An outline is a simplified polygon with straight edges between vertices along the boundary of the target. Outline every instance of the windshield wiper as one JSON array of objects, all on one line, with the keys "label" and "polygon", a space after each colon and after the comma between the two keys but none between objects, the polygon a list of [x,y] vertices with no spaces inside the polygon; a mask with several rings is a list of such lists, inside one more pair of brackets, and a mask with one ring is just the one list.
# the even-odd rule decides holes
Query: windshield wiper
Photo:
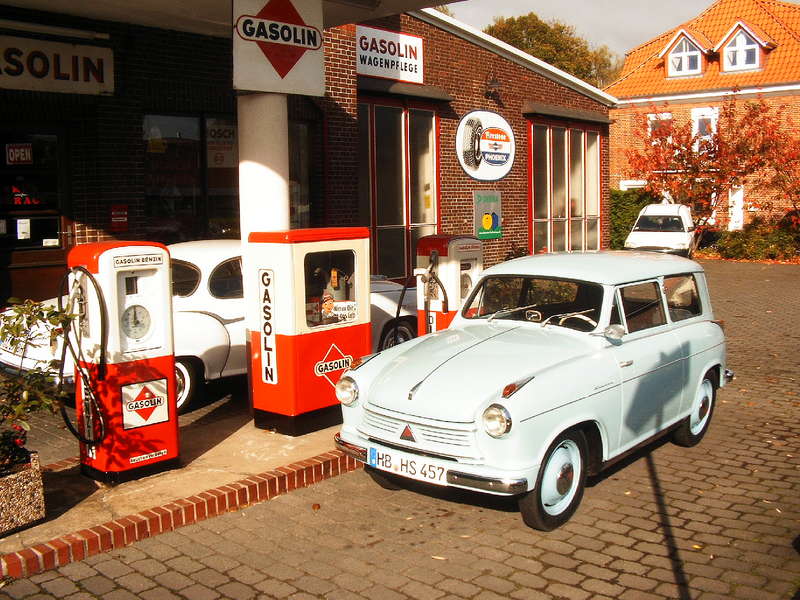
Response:
[{"label": "windshield wiper", "polygon": [[596,309],[585,309],[587,310],[562,313],[556,313],[546,318],[542,323],[542,327],[548,324],[552,319],[559,318],[559,326],[568,318],[577,318],[585,321],[589,323],[594,327],[597,327],[597,322],[586,316],[586,314],[594,311]]},{"label": "windshield wiper", "polygon": [[487,323],[491,323],[494,318],[501,315],[509,315],[519,311],[524,310],[535,308],[539,304],[532,304],[530,305],[517,307],[513,308],[505,307],[495,312],[488,317]]}]

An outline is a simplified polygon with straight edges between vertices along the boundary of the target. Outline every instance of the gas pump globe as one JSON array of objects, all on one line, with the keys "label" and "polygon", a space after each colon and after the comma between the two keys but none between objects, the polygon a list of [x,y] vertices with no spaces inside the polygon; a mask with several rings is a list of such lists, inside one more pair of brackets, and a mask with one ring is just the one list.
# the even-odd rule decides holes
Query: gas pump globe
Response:
[{"label": "gas pump globe", "polygon": [[[252,232],[242,255],[246,298],[258,298],[246,307],[248,330],[248,359],[250,366],[250,393],[256,427],[273,429],[287,435],[299,435],[341,422],[341,409],[335,394],[335,385],[339,377],[355,359],[369,353],[371,348],[369,282],[369,231],[365,228],[322,228],[272,232]],[[256,293],[248,292],[248,286],[256,285]]]},{"label": "gas pump globe", "polygon": [[414,273],[417,277],[418,333],[421,335],[447,328],[463,303],[483,268],[483,257],[481,241],[474,237],[459,235],[429,235],[419,239],[416,252],[417,264]]},{"label": "gas pump globe", "polygon": [[134,478],[176,466],[178,462],[178,431],[174,367],[170,267],[169,253],[163,245],[147,242],[102,242],[76,246],[67,257],[70,269],[68,303],[76,314],[76,320],[67,335],[67,343],[75,353],[76,375],[76,410],[82,472],[95,479],[113,483]]}]

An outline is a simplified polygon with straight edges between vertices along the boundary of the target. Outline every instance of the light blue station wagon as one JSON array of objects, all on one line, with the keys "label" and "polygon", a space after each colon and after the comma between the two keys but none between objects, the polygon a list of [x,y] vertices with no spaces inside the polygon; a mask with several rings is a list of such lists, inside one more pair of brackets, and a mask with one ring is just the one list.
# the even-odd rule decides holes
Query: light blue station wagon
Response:
[{"label": "light blue station wagon", "polygon": [[449,329],[412,340],[356,362],[337,384],[337,396],[342,404],[343,424],[335,439],[338,448],[365,464],[372,477],[387,486],[400,477],[494,494],[516,496],[526,525],[549,531],[566,522],[579,506],[587,478],[658,436],[670,432],[675,443],[688,447],[699,443],[710,425],[717,390],[733,377],[726,367],[726,348],[722,324],[714,319],[704,272],[698,263],[674,256],[633,252],[530,255],[486,269]]}]

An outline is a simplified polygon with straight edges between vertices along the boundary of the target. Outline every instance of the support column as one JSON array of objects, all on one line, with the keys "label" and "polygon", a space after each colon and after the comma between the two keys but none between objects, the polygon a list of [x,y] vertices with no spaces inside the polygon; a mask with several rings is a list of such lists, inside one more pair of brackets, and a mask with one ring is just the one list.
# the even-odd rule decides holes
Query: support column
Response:
[{"label": "support column", "polygon": [[288,122],[287,95],[271,93],[252,93],[238,96],[239,190],[241,239],[246,243],[249,233],[255,231],[284,231],[290,229]]}]

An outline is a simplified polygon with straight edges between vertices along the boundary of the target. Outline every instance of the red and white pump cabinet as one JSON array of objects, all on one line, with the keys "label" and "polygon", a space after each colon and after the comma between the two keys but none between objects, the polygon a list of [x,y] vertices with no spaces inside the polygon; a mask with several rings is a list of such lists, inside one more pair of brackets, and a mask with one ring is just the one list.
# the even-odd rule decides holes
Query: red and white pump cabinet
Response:
[{"label": "red and white pump cabinet", "polygon": [[341,411],[334,387],[338,379],[354,359],[370,353],[369,230],[365,228],[321,228],[273,232],[250,232],[243,257],[248,349],[251,399],[256,427],[272,429],[287,435],[300,435],[341,422]]},{"label": "red and white pump cabinet", "polygon": [[165,245],[148,242],[101,242],[78,245],[69,252],[70,289],[73,293],[79,285],[82,308],[72,328],[74,336],[78,338],[80,355],[76,364],[76,410],[79,433],[94,443],[80,442],[81,471],[90,477],[111,483],[128,480],[177,466],[179,459],[178,427],[174,362],[170,257]]},{"label": "red and white pump cabinet", "polygon": [[418,334],[422,335],[447,328],[462,305],[467,295],[483,269],[482,242],[475,237],[462,235],[436,235],[420,237],[417,245],[415,274],[417,278]]}]

